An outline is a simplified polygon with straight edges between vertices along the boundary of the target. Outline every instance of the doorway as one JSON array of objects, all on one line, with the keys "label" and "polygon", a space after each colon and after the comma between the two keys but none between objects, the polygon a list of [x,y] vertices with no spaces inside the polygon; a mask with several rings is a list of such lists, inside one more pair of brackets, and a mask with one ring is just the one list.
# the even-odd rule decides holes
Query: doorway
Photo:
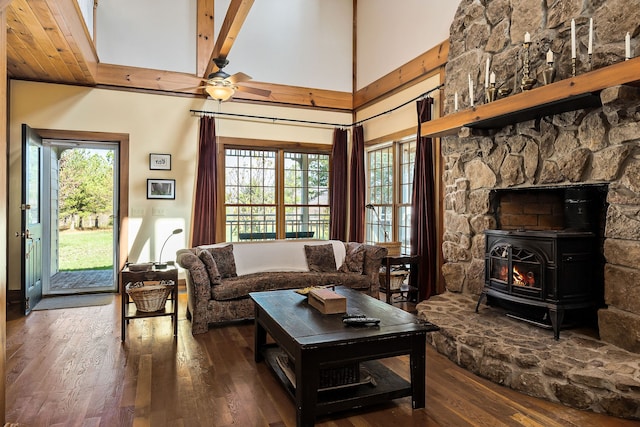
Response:
[{"label": "doorway", "polygon": [[43,295],[64,295],[80,293],[107,292],[117,291],[117,250],[118,224],[117,220],[118,182],[117,168],[119,152],[117,143],[43,139],[44,194],[48,195],[43,211],[46,217],[43,229],[45,250],[43,260]]},{"label": "doorway", "polygon": [[[20,303],[25,314],[28,314],[45,292],[51,293],[50,282],[45,290],[44,281],[49,281],[55,269],[51,267],[51,241],[51,230],[55,230],[57,226],[52,226],[50,192],[44,190],[50,188],[51,183],[44,183],[54,175],[48,170],[44,173],[44,159],[48,158],[49,166],[57,163],[50,149],[54,144],[65,149],[65,143],[73,148],[86,145],[90,148],[107,148],[115,151],[113,161],[114,175],[113,216],[110,220],[113,225],[113,241],[109,256],[112,260],[113,279],[105,289],[95,289],[90,292],[118,292],[118,272],[124,267],[128,254],[129,166],[129,134],[122,133],[61,130],[47,129],[33,129],[23,123],[22,159],[17,166],[9,169],[15,191],[10,192],[9,202],[10,210],[23,212],[20,216],[10,216],[11,227],[15,229],[15,240],[11,240],[8,268],[8,276],[14,278],[9,282],[18,285],[7,289],[9,300]],[[40,224],[48,229],[42,234],[34,235]],[[43,219],[36,224],[32,219],[36,217]],[[46,244],[39,236],[49,239]],[[46,140],[48,153],[44,154]],[[38,242],[37,251],[32,247]]]}]

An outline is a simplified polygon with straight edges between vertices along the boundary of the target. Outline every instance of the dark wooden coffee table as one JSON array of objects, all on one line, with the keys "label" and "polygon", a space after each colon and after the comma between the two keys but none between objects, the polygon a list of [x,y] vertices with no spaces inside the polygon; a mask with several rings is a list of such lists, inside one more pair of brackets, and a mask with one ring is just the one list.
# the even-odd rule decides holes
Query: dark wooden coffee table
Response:
[{"label": "dark wooden coffee table", "polygon": [[[439,329],[435,325],[421,321],[411,314],[362,293],[343,287],[337,287],[335,291],[347,297],[347,311],[381,319],[379,326],[367,327],[344,326],[341,314],[324,315],[309,305],[306,297],[291,290],[260,292],[249,294],[255,303],[255,362],[266,361],[283,384],[295,402],[298,426],[313,426],[316,416],[357,407],[376,404],[411,395],[413,409],[425,407],[426,351],[426,333]],[[319,390],[321,373],[340,370],[342,366],[353,366],[354,363],[363,367],[372,379],[370,383],[357,383],[339,387]],[[381,364],[378,359],[403,355],[410,355],[410,383],[403,379]],[[284,353],[291,362],[289,376],[277,360]],[[275,344],[267,345],[267,333],[271,336]]]}]

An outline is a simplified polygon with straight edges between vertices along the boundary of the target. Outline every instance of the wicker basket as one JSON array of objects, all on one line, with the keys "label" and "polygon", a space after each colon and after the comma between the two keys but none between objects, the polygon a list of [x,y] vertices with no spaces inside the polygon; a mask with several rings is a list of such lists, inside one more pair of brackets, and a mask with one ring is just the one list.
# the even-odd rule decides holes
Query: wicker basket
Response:
[{"label": "wicker basket", "polygon": [[130,283],[126,285],[126,292],[135,304],[138,311],[147,312],[154,312],[164,309],[166,301],[174,286],[172,281],[169,283],[147,284],[142,282]]}]

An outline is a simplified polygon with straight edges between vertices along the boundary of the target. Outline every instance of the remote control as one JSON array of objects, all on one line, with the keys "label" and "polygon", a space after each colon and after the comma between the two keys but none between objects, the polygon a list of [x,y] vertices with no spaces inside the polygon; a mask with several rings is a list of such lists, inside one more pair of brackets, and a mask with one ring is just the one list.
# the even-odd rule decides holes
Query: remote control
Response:
[{"label": "remote control", "polygon": [[380,319],[376,318],[362,317],[356,317],[352,318],[347,318],[343,320],[343,323],[347,325],[377,325],[380,323]]},{"label": "remote control", "polygon": [[368,317],[364,314],[355,314],[347,313],[342,316],[343,319],[363,318],[364,318]]}]

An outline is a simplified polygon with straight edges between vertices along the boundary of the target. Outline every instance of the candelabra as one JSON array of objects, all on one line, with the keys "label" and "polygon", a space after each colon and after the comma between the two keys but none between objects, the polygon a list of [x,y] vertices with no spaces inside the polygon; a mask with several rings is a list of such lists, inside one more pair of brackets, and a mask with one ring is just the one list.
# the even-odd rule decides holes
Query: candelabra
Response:
[{"label": "candelabra", "polygon": [[576,75],[576,59],[574,56],[571,60],[572,70],[572,77],[575,77]]},{"label": "candelabra", "polygon": [[589,53],[588,56],[588,70],[591,71],[593,70],[592,53]]},{"label": "candelabra", "polygon": [[526,42],[522,44],[524,48],[523,69],[523,76],[521,84],[521,88],[523,91],[532,89],[535,84],[538,81],[530,76],[530,63],[529,48],[531,44],[530,42]]},{"label": "candelabra", "polygon": [[485,89],[486,103],[493,102],[496,98],[496,93],[497,91],[495,82],[489,84],[491,85]]}]

